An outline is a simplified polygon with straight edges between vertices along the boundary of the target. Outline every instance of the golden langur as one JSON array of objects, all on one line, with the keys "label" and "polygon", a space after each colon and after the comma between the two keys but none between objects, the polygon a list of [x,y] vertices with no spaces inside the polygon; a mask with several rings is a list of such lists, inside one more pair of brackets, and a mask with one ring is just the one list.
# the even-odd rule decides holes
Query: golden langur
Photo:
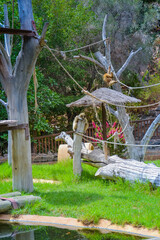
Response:
[{"label": "golden langur", "polygon": [[107,74],[106,72],[103,76],[103,81],[106,83],[107,87],[110,87],[114,84],[118,82],[112,78],[115,76],[113,76],[113,72],[111,72],[111,66],[109,66],[108,69]]}]

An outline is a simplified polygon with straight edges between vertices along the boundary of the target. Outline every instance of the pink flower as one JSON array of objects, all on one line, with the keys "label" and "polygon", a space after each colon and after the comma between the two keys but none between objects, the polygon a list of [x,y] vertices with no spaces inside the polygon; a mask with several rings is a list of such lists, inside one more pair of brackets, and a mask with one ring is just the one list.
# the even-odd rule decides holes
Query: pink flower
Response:
[{"label": "pink flower", "polygon": [[99,133],[96,133],[95,135],[98,139],[99,137]]},{"label": "pink flower", "polygon": [[92,140],[93,142],[97,142],[97,140],[93,139]]},{"label": "pink flower", "polygon": [[124,138],[124,135],[122,134],[120,135],[119,136],[120,139]]},{"label": "pink flower", "polygon": [[100,131],[101,131],[100,127],[98,127],[97,130]]},{"label": "pink flower", "polygon": [[117,131],[115,129],[112,129],[112,134],[113,134]]},{"label": "pink flower", "polygon": [[107,121],[106,124],[107,128],[109,128],[109,125]]},{"label": "pink flower", "polygon": [[114,128],[115,127],[117,123],[115,121],[114,124],[113,123],[112,128]]},{"label": "pink flower", "polygon": [[92,124],[95,129],[96,127],[96,125],[94,121],[92,121]]}]

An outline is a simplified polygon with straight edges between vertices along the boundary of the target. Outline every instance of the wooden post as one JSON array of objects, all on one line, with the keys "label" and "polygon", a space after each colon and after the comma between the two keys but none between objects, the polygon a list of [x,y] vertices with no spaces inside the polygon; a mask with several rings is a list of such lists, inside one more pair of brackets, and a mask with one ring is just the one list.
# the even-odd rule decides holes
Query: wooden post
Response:
[{"label": "wooden post", "polygon": [[78,119],[77,126],[77,127],[74,134],[73,149],[73,171],[74,175],[81,176],[82,169],[81,164],[81,157],[82,141],[82,136],[81,136],[75,133],[82,133],[83,135],[84,131],[85,123],[85,119],[81,118],[79,115],[75,117]]},{"label": "wooden post", "polygon": [[[106,111],[104,103],[102,103],[102,121],[103,135],[103,140],[106,141],[107,139],[107,135],[106,122],[107,118],[106,120]],[[106,161],[108,158],[108,151],[107,144],[105,141],[103,144],[103,149],[105,156]]]}]

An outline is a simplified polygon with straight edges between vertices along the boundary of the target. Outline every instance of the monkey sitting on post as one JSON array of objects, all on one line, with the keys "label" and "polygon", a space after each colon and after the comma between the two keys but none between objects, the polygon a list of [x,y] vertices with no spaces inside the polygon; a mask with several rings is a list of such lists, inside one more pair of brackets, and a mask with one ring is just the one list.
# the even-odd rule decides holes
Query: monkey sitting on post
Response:
[{"label": "monkey sitting on post", "polygon": [[103,81],[106,83],[107,87],[110,87],[114,84],[118,82],[112,78],[115,76],[113,76],[113,72],[111,72],[111,66],[109,66],[108,69],[107,74],[106,72],[103,76]]},{"label": "monkey sitting on post", "polygon": [[78,120],[84,120],[85,121],[84,132],[86,132],[86,130],[87,130],[89,126],[88,121],[85,115],[85,113],[80,113],[79,115],[74,118],[73,125],[73,131],[76,131],[77,129]]}]

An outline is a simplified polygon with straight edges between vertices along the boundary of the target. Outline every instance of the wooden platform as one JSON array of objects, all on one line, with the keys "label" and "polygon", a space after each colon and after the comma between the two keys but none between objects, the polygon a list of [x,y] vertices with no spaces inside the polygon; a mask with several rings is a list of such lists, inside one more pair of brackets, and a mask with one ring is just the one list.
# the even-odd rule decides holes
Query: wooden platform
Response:
[{"label": "wooden platform", "polygon": [[18,121],[16,120],[4,120],[0,121],[0,132],[8,131],[11,130],[20,129],[24,129],[25,131],[25,139],[28,140],[29,138],[29,129],[28,124],[24,123],[25,124],[18,124]]},{"label": "wooden platform", "polygon": [[0,27],[0,34],[5,34],[18,35],[25,36],[34,37],[36,36],[36,32],[31,30],[19,29],[14,29],[10,28]]}]

